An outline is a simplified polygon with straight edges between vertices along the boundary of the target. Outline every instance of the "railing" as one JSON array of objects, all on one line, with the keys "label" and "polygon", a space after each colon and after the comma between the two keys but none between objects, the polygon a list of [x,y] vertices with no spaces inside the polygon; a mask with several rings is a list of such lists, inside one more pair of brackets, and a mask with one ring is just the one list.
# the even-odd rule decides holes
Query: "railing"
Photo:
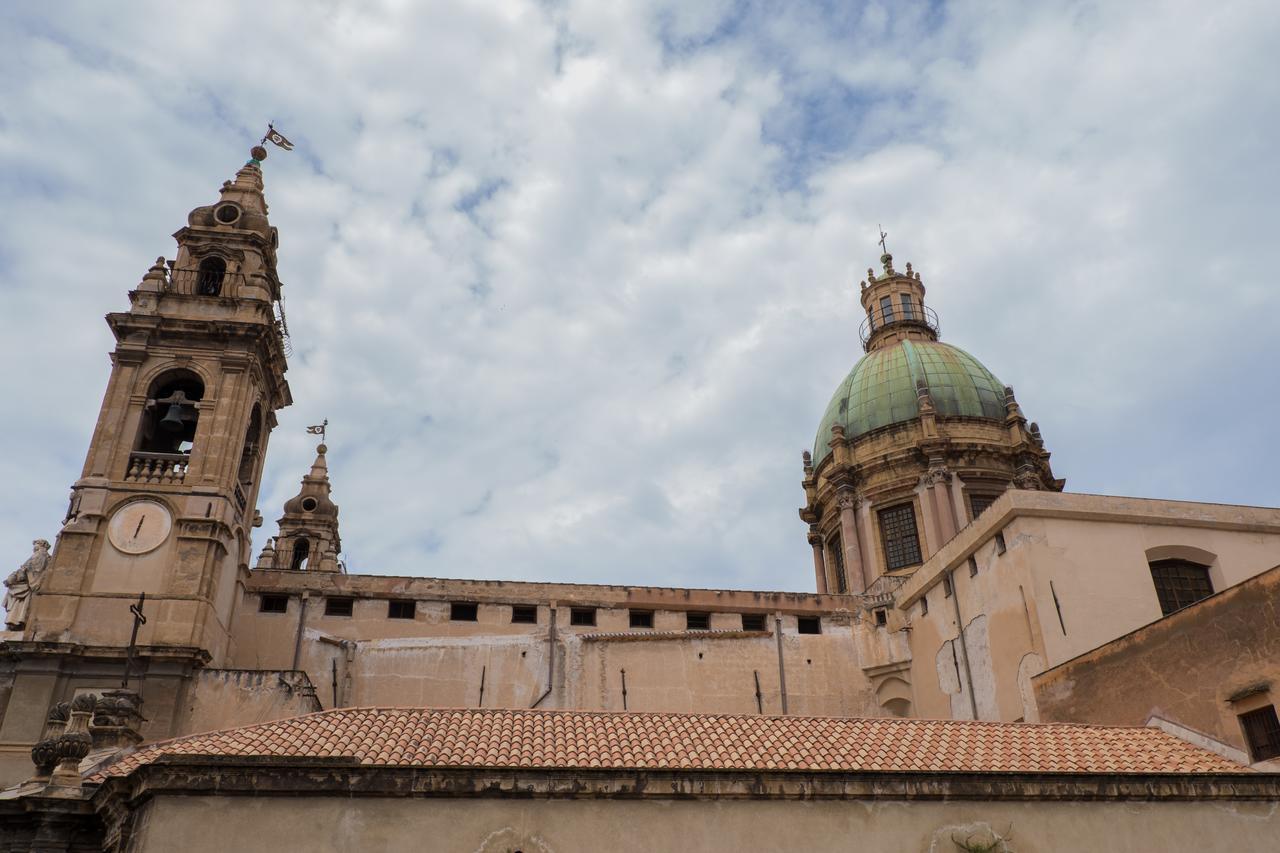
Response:
[{"label": "railing", "polygon": [[901,304],[888,306],[876,306],[860,326],[859,333],[862,344],[865,348],[872,334],[876,331],[892,325],[911,326],[930,330],[936,338],[940,331],[937,315],[932,309],[924,305],[914,303],[907,307]]},{"label": "railing", "polygon": [[863,606],[870,610],[876,607],[887,606],[893,603],[895,594],[900,587],[905,583],[909,576],[882,575],[866,588],[862,594]]},{"label": "railing", "polygon": [[129,466],[124,480],[131,482],[171,484],[179,484],[183,482],[189,465],[189,455],[179,453],[135,452],[130,454]]},{"label": "railing", "polygon": [[165,288],[166,293],[190,296],[215,297],[235,296],[238,290],[245,285],[246,278],[242,273],[228,272],[208,269],[188,268],[174,268],[169,270]]},{"label": "railing", "polygon": [[247,506],[247,498],[241,483],[236,483],[234,486],[234,494],[237,505],[241,511],[245,510]]}]

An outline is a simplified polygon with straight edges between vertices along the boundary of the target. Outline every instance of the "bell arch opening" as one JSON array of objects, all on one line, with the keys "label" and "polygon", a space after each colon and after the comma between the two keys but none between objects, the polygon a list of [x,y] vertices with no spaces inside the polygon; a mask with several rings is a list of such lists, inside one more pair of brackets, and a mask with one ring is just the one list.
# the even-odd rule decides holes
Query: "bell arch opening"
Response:
[{"label": "bell arch opening", "polygon": [[196,291],[198,295],[207,296],[217,296],[221,294],[226,272],[226,261],[214,255],[201,260],[198,269]]},{"label": "bell arch opening", "polygon": [[136,444],[137,450],[149,453],[172,454],[189,454],[195,437],[199,415],[198,404],[204,393],[204,382],[193,372],[186,370],[174,370],[161,375],[152,384],[147,396]]},{"label": "bell arch opening", "polygon": [[309,539],[304,536],[300,536],[295,540],[290,560],[290,570],[295,571],[306,571],[309,560],[311,545]]}]

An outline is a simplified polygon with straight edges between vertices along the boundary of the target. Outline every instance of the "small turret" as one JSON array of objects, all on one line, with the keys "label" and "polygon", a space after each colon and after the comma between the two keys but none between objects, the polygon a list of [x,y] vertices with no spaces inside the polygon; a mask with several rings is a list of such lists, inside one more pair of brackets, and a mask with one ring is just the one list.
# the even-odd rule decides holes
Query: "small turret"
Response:
[{"label": "small turret", "polygon": [[339,507],[333,502],[326,458],[327,448],[322,442],[317,448],[317,456],[309,471],[302,479],[300,491],[284,504],[284,514],[278,521],[278,535],[267,543],[258,559],[256,569],[339,572],[343,570],[337,558],[341,550],[338,522]]}]

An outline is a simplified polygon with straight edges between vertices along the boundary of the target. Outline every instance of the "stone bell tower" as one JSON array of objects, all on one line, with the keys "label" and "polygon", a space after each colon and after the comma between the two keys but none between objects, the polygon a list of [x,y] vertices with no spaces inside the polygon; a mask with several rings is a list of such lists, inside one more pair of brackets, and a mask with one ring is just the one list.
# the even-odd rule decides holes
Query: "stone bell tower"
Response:
[{"label": "stone bell tower", "polygon": [[110,377],[81,477],[73,485],[69,511],[25,628],[25,641],[100,649],[103,658],[114,659],[130,638],[129,604],[145,593],[146,622],[138,634],[139,661],[182,653],[217,665],[228,657],[238,572],[248,568],[250,528],[260,523],[255,508],[268,437],[276,423],[274,412],[290,404],[280,284],[276,269],[277,231],[268,222],[261,164],[267,153],[259,145],[232,181],[224,182],[217,202],[192,210],[176,237],[176,260],[158,259],[129,296],[130,309],[106,317],[116,340]]}]

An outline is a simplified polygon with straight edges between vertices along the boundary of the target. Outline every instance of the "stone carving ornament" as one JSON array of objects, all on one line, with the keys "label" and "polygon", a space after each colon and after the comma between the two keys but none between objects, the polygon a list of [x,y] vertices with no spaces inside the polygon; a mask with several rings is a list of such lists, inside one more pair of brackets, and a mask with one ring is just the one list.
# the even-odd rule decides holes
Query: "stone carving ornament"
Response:
[{"label": "stone carving ornament", "polygon": [[4,580],[6,591],[3,603],[6,611],[6,627],[11,630],[20,630],[25,626],[31,598],[38,589],[44,573],[50,563],[49,542],[41,538],[33,541],[33,553],[21,566]]}]

